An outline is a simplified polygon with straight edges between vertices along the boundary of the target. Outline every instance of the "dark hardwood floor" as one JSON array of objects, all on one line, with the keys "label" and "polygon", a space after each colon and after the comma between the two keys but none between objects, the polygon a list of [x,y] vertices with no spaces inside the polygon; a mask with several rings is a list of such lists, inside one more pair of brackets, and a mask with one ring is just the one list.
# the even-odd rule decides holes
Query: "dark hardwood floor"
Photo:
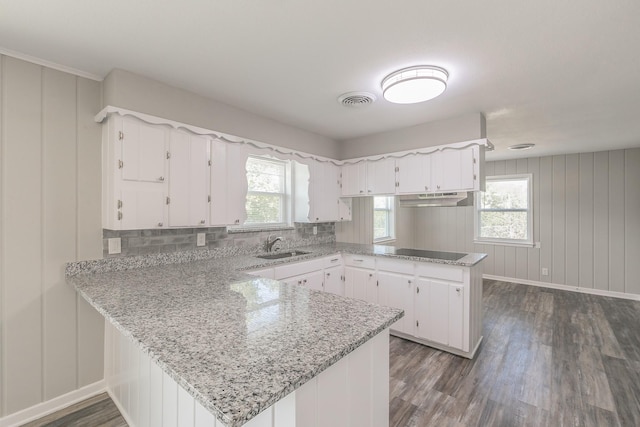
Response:
[{"label": "dark hardwood floor", "polygon": [[[450,427],[459,426],[578,426],[583,427],[640,426],[640,302],[492,281],[484,281],[484,340],[475,358],[469,360],[391,336],[390,359],[390,426]],[[126,427],[125,422],[108,396],[102,395],[91,399],[81,408],[70,408],[60,413],[52,415],[26,426],[96,426]]]},{"label": "dark hardwood floor", "polygon": [[484,340],[474,360],[465,359],[392,337],[390,362],[391,426],[640,426],[640,302],[500,282],[484,281]]},{"label": "dark hardwood floor", "polygon": [[129,427],[116,406],[106,392],[91,398],[54,413],[35,421],[26,424],[21,427]]}]

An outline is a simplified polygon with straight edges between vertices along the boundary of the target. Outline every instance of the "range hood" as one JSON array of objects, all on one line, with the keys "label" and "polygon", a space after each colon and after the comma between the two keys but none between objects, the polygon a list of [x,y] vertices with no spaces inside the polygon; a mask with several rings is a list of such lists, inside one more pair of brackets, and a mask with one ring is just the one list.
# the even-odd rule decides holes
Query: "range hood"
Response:
[{"label": "range hood", "polygon": [[401,207],[432,207],[455,206],[473,206],[473,193],[461,192],[444,192],[442,193],[421,194],[411,195],[403,195],[399,196],[399,202]]}]

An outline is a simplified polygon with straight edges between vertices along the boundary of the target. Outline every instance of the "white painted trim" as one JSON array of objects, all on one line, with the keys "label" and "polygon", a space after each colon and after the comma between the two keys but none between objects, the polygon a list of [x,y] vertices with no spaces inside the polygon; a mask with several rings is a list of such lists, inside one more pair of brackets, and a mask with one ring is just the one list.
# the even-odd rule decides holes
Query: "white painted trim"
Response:
[{"label": "white painted trim", "polygon": [[483,277],[485,279],[501,281],[533,286],[556,289],[576,292],[597,295],[631,300],[640,301],[640,295],[611,291],[589,288],[550,283],[521,279],[500,276],[488,275],[484,274]]},{"label": "white painted trim", "polygon": [[0,427],[16,427],[35,420],[97,395],[107,391],[105,380],[101,380],[65,394],[14,413],[0,419]]},{"label": "white painted trim", "polygon": [[18,59],[53,69],[74,75],[96,81],[103,82],[104,77],[91,73],[63,65],[15,51],[0,46],[0,54]]}]

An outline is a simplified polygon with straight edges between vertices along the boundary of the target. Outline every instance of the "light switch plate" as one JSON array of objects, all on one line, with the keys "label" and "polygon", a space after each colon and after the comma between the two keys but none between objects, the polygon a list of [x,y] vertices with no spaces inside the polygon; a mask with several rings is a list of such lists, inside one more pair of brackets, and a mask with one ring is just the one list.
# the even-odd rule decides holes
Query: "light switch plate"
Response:
[{"label": "light switch plate", "polygon": [[108,254],[117,254],[121,253],[121,238],[109,238],[108,241]]},{"label": "light switch plate", "polygon": [[205,233],[197,233],[197,241],[196,243],[198,247],[204,246],[206,242],[206,237]]}]

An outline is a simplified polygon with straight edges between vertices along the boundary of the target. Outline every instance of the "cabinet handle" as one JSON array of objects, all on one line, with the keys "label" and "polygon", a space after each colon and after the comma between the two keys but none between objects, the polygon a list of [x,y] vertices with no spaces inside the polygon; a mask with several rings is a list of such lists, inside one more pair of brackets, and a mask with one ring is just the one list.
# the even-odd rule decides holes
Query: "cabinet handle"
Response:
[{"label": "cabinet handle", "polygon": [[118,168],[121,169],[123,168],[123,162],[122,160],[118,160]]},{"label": "cabinet handle", "polygon": [[418,294],[420,290],[418,286],[416,289]]},{"label": "cabinet handle", "polygon": [[365,191],[361,190],[360,189],[359,193],[363,193]]},{"label": "cabinet handle", "polygon": [[123,205],[122,200],[117,200],[117,208],[120,209],[121,209]]},{"label": "cabinet handle", "polygon": [[440,185],[437,185],[437,189],[440,189]]},{"label": "cabinet handle", "polygon": [[162,227],[163,225],[162,221],[161,223],[160,221],[158,224],[158,227]]},{"label": "cabinet handle", "polygon": [[363,259],[355,259],[352,261],[357,262],[363,262]]},{"label": "cabinet handle", "polygon": [[205,220],[204,219],[200,221],[201,222],[199,223],[204,225],[205,224]]},{"label": "cabinet handle", "polygon": [[456,291],[459,295],[461,291],[461,288],[456,288]]},{"label": "cabinet handle", "polygon": [[165,179],[163,176],[161,176],[158,178],[158,182],[159,181],[163,182]]},{"label": "cabinet handle", "polygon": [[428,191],[429,187],[428,189],[428,186],[425,186],[425,190]]},{"label": "cabinet handle", "polygon": [[117,219],[120,220],[122,220],[123,215],[122,212],[118,211],[117,215]]},{"label": "cabinet handle", "polygon": [[372,191],[373,190],[368,190],[368,193],[371,193]]},{"label": "cabinet handle", "polygon": [[339,258],[337,258],[329,260],[332,262],[336,262],[339,261]]},{"label": "cabinet handle", "polygon": [[235,224],[239,224],[239,219],[236,219],[235,222]]}]

